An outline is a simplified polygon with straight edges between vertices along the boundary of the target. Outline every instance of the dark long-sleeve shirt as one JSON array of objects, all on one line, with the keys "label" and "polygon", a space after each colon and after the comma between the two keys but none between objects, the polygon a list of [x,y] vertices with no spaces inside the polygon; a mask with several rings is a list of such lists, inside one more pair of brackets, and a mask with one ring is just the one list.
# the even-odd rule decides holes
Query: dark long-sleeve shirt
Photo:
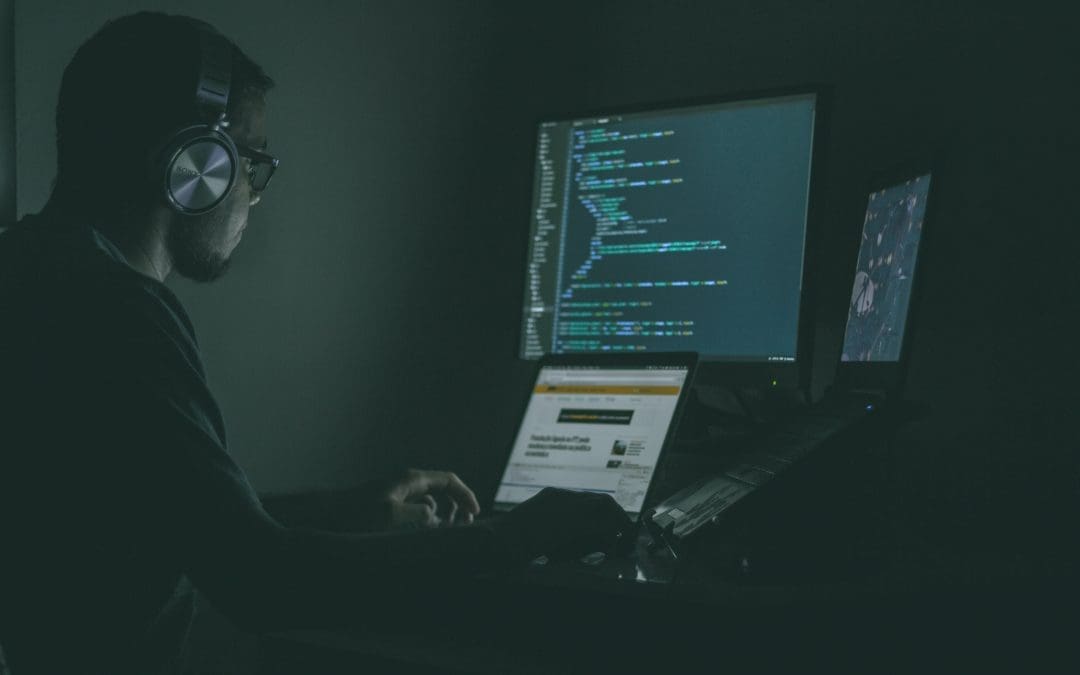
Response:
[{"label": "dark long-sleeve shirt", "polygon": [[228,455],[224,422],[208,386],[191,322],[176,297],[162,284],[135,271],[112,244],[95,229],[29,217],[0,237],[0,641],[13,672],[167,672],[179,657],[192,614],[192,582],[238,622],[257,627],[313,626],[375,619],[383,609],[400,605],[440,576],[460,574],[506,564],[512,556],[500,528],[487,525],[422,532],[358,535],[285,528],[267,515],[241,470]]}]

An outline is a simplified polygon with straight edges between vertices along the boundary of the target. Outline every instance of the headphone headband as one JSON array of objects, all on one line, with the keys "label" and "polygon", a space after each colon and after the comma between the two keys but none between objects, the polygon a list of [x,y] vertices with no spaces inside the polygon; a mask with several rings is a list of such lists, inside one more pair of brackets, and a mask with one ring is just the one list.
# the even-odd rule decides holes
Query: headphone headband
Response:
[{"label": "headphone headband", "polygon": [[226,39],[208,26],[199,24],[200,71],[195,94],[197,111],[202,120],[195,125],[176,130],[165,144],[160,156],[156,180],[164,191],[165,201],[181,214],[194,215],[211,211],[223,202],[236,181],[239,159],[235,145],[225,130],[228,126],[226,115],[231,82],[232,60],[232,46]]},{"label": "headphone headband", "polygon": [[200,114],[213,123],[221,122],[225,118],[230,90],[232,65],[232,48],[221,36],[207,27],[200,27],[201,67],[196,93],[196,103]]}]

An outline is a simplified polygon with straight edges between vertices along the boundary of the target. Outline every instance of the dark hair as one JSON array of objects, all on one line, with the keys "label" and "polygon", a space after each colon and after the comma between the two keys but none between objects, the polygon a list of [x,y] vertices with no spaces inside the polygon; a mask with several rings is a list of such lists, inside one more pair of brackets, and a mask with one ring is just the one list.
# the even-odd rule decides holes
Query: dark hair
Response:
[{"label": "dark hair", "polygon": [[[155,198],[149,178],[154,152],[174,129],[210,121],[199,116],[195,94],[201,63],[200,29],[218,32],[206,23],[188,17],[152,12],[141,12],[109,21],[79,48],[63,74],[56,115],[57,173],[53,198],[93,220],[152,203]],[[273,80],[232,42],[225,39],[232,48],[232,76],[227,114],[233,118],[237,106],[244,100],[260,96],[273,87]]]}]

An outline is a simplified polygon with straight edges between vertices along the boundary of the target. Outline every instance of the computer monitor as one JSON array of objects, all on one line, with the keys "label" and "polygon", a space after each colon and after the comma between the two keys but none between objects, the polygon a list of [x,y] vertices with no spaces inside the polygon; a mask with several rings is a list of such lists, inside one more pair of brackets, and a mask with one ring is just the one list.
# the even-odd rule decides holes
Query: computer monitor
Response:
[{"label": "computer monitor", "polygon": [[931,171],[919,162],[915,170],[903,167],[884,173],[875,179],[869,191],[849,304],[838,375],[845,386],[859,388],[898,389],[902,384],[907,347],[911,334],[911,313],[918,275],[920,252],[930,205]]},{"label": "computer monitor", "polygon": [[798,362],[809,362],[809,329],[805,264],[820,120],[821,90],[809,88],[680,105],[658,105],[642,110],[558,117],[539,123],[531,221],[519,357],[533,360],[545,354],[695,351],[701,355],[701,377],[717,370],[750,374],[757,383],[799,383]]},{"label": "computer monitor", "polygon": [[869,195],[841,357],[841,361],[896,362],[900,360],[929,192],[931,174],[925,173],[875,191]]}]

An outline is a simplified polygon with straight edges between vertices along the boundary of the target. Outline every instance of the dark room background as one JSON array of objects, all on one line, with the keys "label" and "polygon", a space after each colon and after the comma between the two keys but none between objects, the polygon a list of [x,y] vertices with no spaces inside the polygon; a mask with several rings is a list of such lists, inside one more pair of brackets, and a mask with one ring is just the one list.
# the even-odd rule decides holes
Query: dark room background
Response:
[{"label": "dark room background", "polygon": [[1076,531],[1072,514],[1061,510],[1075,492],[1077,253],[1078,50],[1067,16],[1027,4],[761,0],[721,2],[290,2],[271,0],[78,3],[38,0],[14,3],[17,213],[35,212],[47,198],[55,166],[52,121],[60,74],[76,47],[108,18],[146,7],[200,16],[234,38],[279,84],[268,100],[270,149],[282,158],[281,170],[256,210],[228,277],[209,287],[171,280],[194,319],[212,384],[226,417],[233,454],[262,493],[289,493],[349,485],[399,466],[449,467],[489,496],[518,417],[532,366],[517,359],[536,121],[543,115],[807,83],[831,84],[833,95],[823,197],[824,228],[819,255],[810,261],[819,289],[814,391],[827,385],[837,356],[869,175],[912,149],[934,148],[940,157],[934,187],[937,204],[911,361],[910,396],[929,405],[934,415],[905,432],[897,449],[896,481],[905,485],[912,526],[950,537],[976,533]]}]

